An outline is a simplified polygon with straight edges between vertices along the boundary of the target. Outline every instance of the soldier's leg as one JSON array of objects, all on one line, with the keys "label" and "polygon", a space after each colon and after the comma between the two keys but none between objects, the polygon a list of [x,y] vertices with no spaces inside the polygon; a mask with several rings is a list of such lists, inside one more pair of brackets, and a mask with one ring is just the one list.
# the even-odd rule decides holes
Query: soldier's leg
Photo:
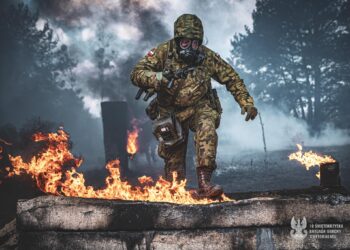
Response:
[{"label": "soldier's leg", "polygon": [[164,176],[166,180],[171,181],[172,179],[172,174],[174,171],[176,172],[178,177],[177,180],[182,180],[186,178],[186,156],[188,136],[188,124],[182,124],[183,131],[184,135],[184,141],[181,143],[175,146],[167,148],[168,147],[164,147],[164,144],[160,143],[158,149],[158,153],[160,157],[164,159],[165,164],[164,168],[165,172],[165,176]]},{"label": "soldier's leg", "polygon": [[213,197],[221,195],[223,192],[222,188],[218,185],[214,185],[210,183],[211,176],[213,172],[216,167],[216,156],[218,139],[216,131],[220,117],[219,113],[217,112],[207,105],[202,106],[204,107],[198,109],[194,117],[193,124],[193,128],[195,132],[195,139],[194,137],[196,152],[196,159],[198,182],[199,187],[198,192],[201,196],[206,197]]},{"label": "soldier's leg", "polygon": [[218,113],[206,104],[203,108],[198,108],[191,125],[195,133],[194,139],[196,152],[196,163],[197,167],[212,168],[216,168],[216,164],[215,164],[217,148],[218,141],[218,137],[216,131],[217,123],[220,118]]}]

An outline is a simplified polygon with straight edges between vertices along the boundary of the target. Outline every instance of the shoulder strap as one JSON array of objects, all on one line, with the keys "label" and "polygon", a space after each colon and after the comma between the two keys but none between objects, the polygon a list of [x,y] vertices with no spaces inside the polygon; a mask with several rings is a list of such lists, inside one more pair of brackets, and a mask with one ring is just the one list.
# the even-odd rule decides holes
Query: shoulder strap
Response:
[{"label": "shoulder strap", "polygon": [[173,56],[174,41],[173,39],[172,39],[168,41],[168,48],[167,55],[167,59],[169,59],[173,58],[174,54]]},{"label": "shoulder strap", "polygon": [[173,49],[174,47],[173,40],[169,40],[167,43],[168,47],[167,45],[167,50],[166,57],[165,61],[163,65],[163,69],[164,69],[171,63],[171,59],[172,59],[174,55],[173,54]]},{"label": "shoulder strap", "polygon": [[[174,39],[172,39],[168,41],[168,45],[167,56],[165,63],[164,68],[168,66],[171,62],[174,56]],[[180,90],[180,85],[178,85],[175,90],[174,93],[171,97],[171,103],[174,104],[176,97],[177,97]]]}]

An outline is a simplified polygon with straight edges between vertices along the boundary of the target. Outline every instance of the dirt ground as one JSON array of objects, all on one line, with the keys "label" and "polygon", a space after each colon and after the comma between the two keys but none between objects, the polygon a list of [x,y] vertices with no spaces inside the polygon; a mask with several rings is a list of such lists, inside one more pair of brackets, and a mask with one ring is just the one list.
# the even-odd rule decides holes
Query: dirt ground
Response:
[{"label": "dirt ground", "polygon": [[[319,167],[313,167],[308,171],[299,163],[295,161],[289,161],[288,156],[292,153],[297,151],[296,147],[290,149],[268,152],[268,165],[265,167],[263,152],[254,152],[248,151],[233,155],[221,155],[217,160],[218,166],[213,179],[215,182],[222,185],[227,193],[254,191],[262,191],[286,189],[295,189],[306,188],[319,185],[319,179],[316,177]],[[320,154],[329,155],[336,159],[340,165],[341,184],[350,191],[350,144],[343,146],[321,147],[304,147],[303,151],[307,151],[311,150]],[[163,173],[162,160],[158,159],[151,167],[139,163],[144,161],[142,156],[136,156],[134,160],[130,165],[137,176],[148,175],[155,177]],[[197,183],[193,157],[188,154],[187,161],[187,178],[189,187],[196,187]]]},{"label": "dirt ground", "polygon": [[[288,161],[288,155],[296,150],[294,149],[289,150],[285,150],[269,152],[268,157],[268,166],[264,166],[264,154],[260,153],[242,155],[233,157],[231,162],[218,162],[219,166],[215,180],[224,186],[226,192],[264,191],[270,190],[289,189],[307,188],[311,186],[319,186],[319,179],[315,176],[318,171],[319,167],[313,167],[308,171],[299,163],[295,161]],[[344,146],[311,148],[305,147],[305,151],[311,150],[319,153],[333,156],[340,163],[340,168],[341,184],[350,191],[350,145]]]}]

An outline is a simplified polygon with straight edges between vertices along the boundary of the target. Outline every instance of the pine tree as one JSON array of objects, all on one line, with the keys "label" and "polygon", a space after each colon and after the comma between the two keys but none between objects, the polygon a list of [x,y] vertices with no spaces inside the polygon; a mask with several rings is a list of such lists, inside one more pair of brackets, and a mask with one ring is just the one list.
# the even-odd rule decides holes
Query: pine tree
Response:
[{"label": "pine tree", "polygon": [[350,98],[349,91],[350,81],[349,68],[350,58],[346,55],[349,51],[350,39],[349,0],[324,0],[320,1],[310,0],[257,0],[256,9],[253,13],[253,26],[251,30],[247,28],[244,34],[235,35],[232,41],[232,62],[236,68],[240,68],[245,79],[252,83],[255,93],[260,100],[281,107],[294,116],[307,122],[313,132],[318,132],[325,123],[332,122],[340,127],[349,127],[349,116],[345,114],[347,104],[346,99]]}]

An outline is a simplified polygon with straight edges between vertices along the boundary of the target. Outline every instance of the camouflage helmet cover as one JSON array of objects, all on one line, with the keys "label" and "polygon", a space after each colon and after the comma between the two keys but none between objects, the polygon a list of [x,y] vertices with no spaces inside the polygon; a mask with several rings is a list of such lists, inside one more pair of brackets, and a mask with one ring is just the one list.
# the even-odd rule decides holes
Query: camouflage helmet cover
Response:
[{"label": "camouflage helmet cover", "polygon": [[174,36],[175,40],[177,38],[184,37],[192,39],[197,39],[201,41],[203,41],[203,28],[201,20],[195,15],[191,14],[183,14],[175,21],[174,26]]}]

